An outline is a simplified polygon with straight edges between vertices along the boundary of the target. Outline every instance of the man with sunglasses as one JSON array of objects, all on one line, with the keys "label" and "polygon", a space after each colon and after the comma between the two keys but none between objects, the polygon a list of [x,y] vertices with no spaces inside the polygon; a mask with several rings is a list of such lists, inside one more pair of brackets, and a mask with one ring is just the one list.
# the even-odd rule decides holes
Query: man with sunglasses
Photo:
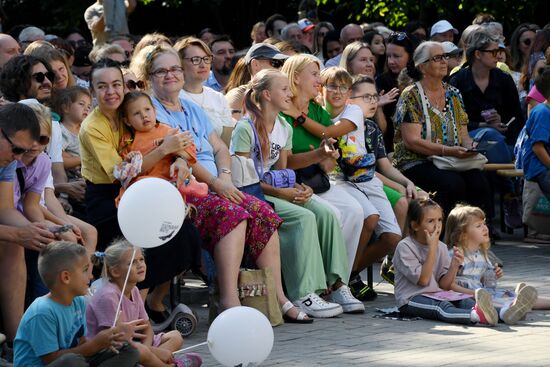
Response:
[{"label": "man with sunglasses", "polygon": [[54,235],[41,225],[30,223],[14,206],[14,183],[17,179],[16,174],[17,160],[32,147],[34,142],[39,140],[40,134],[40,127],[35,114],[29,107],[18,103],[11,103],[0,108],[0,280],[0,306],[2,310],[3,322],[8,340],[13,340],[20,320],[23,313],[26,281],[26,268],[24,256],[24,248],[39,251],[48,243],[54,240]]},{"label": "man with sunglasses", "polygon": [[245,56],[245,61],[252,77],[260,71],[264,69],[278,69],[282,66],[284,62],[289,56],[281,53],[278,48],[270,44],[264,43],[257,43],[250,48]]}]

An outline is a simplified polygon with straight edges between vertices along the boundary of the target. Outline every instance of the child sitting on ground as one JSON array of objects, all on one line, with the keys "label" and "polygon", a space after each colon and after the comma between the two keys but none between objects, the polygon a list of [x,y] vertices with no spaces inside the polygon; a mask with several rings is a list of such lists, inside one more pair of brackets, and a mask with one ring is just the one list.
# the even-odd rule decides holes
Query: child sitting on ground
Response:
[{"label": "child sitting on ground", "polygon": [[39,258],[38,269],[41,277],[50,290],[47,295],[37,298],[30,306],[24,314],[18,329],[14,344],[14,366],[82,367],[91,366],[101,366],[134,367],[138,363],[139,355],[137,350],[125,342],[133,337],[133,330],[129,325],[121,324],[104,330],[91,339],[87,339],[87,330],[85,314],[85,300],[83,296],[87,293],[89,283],[91,279],[91,263],[85,248],[75,243],[65,242],[54,242],[45,247]]},{"label": "child sitting on ground", "polygon": [[439,240],[442,228],[443,214],[441,207],[431,199],[414,199],[409,205],[408,216],[409,236],[400,241],[396,249],[393,259],[395,270],[395,296],[399,310],[405,317],[419,317],[453,323],[471,325],[475,324],[496,325],[498,318],[497,312],[493,306],[491,295],[481,287],[474,291],[475,301],[467,295],[457,294],[455,298],[444,300],[437,293],[451,288],[460,265],[463,261],[463,255],[458,249],[454,250],[452,260],[447,253],[447,246]]},{"label": "child sitting on ground", "polygon": [[104,263],[102,276],[105,281],[104,285],[96,291],[90,300],[86,308],[86,316],[89,336],[94,337],[99,331],[112,327],[127,272],[130,265],[131,267],[122,301],[120,319],[124,322],[134,322],[141,338],[129,342],[139,351],[140,356],[139,361],[144,367],[169,366],[190,366],[197,367],[201,365],[201,357],[194,353],[175,358],[171,353],[181,348],[183,340],[179,332],[175,330],[155,335],[146,312],[138,289],[135,285],[145,279],[146,269],[145,260],[141,249],[137,248],[133,262],[130,264],[134,247],[125,240],[120,240],[107,248],[102,257]]},{"label": "child sitting on ground", "polygon": [[532,308],[543,309],[550,309],[550,299],[537,296],[537,292],[534,287],[520,283],[516,286],[515,291],[496,289],[496,280],[503,276],[502,264],[493,264],[489,261],[488,252],[490,243],[485,214],[481,208],[464,205],[458,205],[450,212],[446,222],[445,241],[450,246],[455,246],[463,253],[464,261],[458,272],[452,289],[458,292],[469,294],[474,294],[474,290],[478,288],[484,288],[492,294],[494,304],[499,312],[500,319],[509,324],[513,324],[524,317]]}]

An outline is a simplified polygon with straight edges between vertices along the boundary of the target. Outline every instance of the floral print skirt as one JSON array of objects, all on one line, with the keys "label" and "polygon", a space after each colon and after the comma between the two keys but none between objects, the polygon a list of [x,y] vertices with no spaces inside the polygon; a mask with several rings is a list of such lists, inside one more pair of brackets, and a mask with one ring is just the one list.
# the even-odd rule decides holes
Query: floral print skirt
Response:
[{"label": "floral print skirt", "polygon": [[231,232],[243,220],[247,220],[247,225],[245,243],[245,247],[254,262],[258,258],[273,234],[281,224],[282,220],[272,209],[269,204],[245,193],[245,198],[242,203],[236,204],[215,194],[210,192],[206,198],[187,197],[187,202],[196,206],[196,213],[192,214],[191,219],[199,231],[202,239],[203,247],[212,254],[215,247],[221,239]]}]

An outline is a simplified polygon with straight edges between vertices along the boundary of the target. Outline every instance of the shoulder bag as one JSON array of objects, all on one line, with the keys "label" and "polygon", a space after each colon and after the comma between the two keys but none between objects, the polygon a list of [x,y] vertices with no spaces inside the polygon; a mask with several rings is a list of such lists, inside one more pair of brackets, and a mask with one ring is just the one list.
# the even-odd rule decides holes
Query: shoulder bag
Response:
[{"label": "shoulder bag", "polygon": [[[432,161],[436,167],[443,170],[460,171],[466,171],[474,169],[482,170],[483,169],[488,160],[484,155],[478,153],[470,157],[460,158],[452,156],[446,156],[432,155],[428,157],[428,160]],[[426,140],[431,141],[431,122],[427,106],[427,100],[420,82],[415,82],[416,85],[419,90],[419,93],[421,97],[424,117],[424,121],[426,132]]]}]

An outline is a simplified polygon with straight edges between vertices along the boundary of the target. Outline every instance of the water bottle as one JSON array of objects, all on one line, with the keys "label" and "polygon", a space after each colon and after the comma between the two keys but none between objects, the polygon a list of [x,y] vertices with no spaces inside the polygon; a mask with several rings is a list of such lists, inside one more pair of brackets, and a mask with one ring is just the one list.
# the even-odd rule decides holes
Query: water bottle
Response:
[{"label": "water bottle", "polygon": [[482,279],[483,286],[490,292],[494,292],[497,286],[497,281],[496,274],[495,270],[491,268],[492,269],[487,269],[484,273]]}]

